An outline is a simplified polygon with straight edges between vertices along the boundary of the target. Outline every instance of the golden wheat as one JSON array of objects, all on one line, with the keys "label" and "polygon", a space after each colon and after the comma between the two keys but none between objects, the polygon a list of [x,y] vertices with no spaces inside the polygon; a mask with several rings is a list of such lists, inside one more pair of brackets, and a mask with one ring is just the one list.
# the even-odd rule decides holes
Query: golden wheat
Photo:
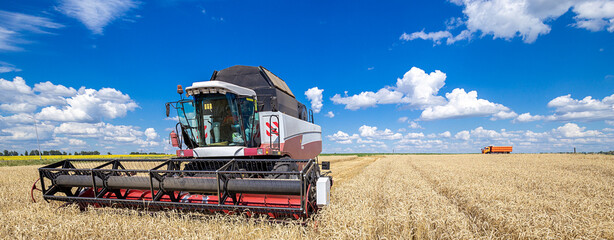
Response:
[{"label": "golden wheat", "polygon": [[535,155],[513,154],[492,156],[478,155],[397,155],[373,157],[339,156],[320,157],[321,162],[330,160],[335,182],[332,189],[331,204],[303,225],[296,221],[284,224],[278,224],[256,218],[222,215],[185,214],[173,212],[148,213],[141,211],[118,209],[92,209],[82,212],[74,206],[60,207],[61,203],[45,203],[37,194],[37,204],[29,201],[29,189],[37,175],[36,166],[0,167],[0,237],[5,238],[32,239],[118,238],[223,239],[383,239],[610,239],[614,239],[614,157],[598,155]]}]

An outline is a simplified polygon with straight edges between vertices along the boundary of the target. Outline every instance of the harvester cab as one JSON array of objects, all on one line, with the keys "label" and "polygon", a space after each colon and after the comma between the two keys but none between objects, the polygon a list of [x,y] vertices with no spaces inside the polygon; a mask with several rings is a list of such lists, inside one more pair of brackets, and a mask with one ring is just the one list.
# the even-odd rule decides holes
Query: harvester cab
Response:
[{"label": "harvester cab", "polygon": [[[166,103],[166,116],[170,116],[170,107],[176,109],[178,120],[175,130],[170,134],[171,144],[177,148],[176,157],[164,160],[65,160],[39,169],[43,197],[47,200],[56,200],[78,203],[82,206],[118,206],[163,209],[183,209],[212,212],[221,211],[228,213],[265,214],[275,218],[281,217],[302,218],[316,212],[329,203],[332,178],[321,173],[317,158],[322,148],[321,127],[314,124],[312,112],[297,101],[285,82],[263,67],[234,66],[214,73],[209,81],[197,82],[185,88],[177,87],[182,100]],[[322,163],[323,169],[329,169],[329,163]]]}]

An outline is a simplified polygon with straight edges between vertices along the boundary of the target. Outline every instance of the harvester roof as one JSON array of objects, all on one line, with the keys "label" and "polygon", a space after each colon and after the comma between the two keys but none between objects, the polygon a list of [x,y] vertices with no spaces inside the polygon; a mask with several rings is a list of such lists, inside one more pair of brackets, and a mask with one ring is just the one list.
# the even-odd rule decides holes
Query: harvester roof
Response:
[{"label": "harvester roof", "polygon": [[256,96],[256,92],[250,89],[225,82],[217,81],[207,81],[203,82],[196,82],[191,86],[186,88],[187,95],[192,95],[200,93],[208,93],[212,91],[219,92],[224,91],[228,91],[241,96]]}]

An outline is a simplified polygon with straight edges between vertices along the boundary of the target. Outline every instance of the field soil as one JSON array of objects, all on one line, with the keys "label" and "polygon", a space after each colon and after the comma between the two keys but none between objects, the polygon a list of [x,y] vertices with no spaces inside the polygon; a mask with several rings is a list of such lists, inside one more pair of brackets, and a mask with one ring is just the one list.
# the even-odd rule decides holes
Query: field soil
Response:
[{"label": "field soil", "polygon": [[91,209],[82,212],[75,206],[64,206],[57,202],[46,203],[36,192],[36,204],[30,200],[30,188],[37,177],[37,166],[0,167],[0,238],[35,239],[94,239],[141,238],[166,239],[419,239],[614,239],[614,157],[601,155],[511,154],[507,155],[393,155],[360,157],[354,156],[322,156],[320,161],[330,161],[334,183],[331,195],[331,205],[304,222],[294,221],[276,224],[263,218],[250,218],[217,214],[185,214],[174,212],[150,212],[121,209]]}]

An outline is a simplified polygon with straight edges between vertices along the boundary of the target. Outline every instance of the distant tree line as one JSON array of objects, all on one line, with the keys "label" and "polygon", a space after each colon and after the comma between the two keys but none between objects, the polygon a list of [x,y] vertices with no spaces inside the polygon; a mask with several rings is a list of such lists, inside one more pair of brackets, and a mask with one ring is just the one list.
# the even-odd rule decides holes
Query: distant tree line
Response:
[{"label": "distant tree line", "polygon": [[131,152],[130,155],[165,155],[165,153],[158,153],[152,152],[148,153],[142,152]]},{"label": "distant tree line", "polygon": [[[54,150],[50,150],[46,151],[42,151],[42,155],[48,155],[46,156],[53,155],[100,155],[100,151],[88,151],[74,152],[74,154],[68,153],[66,151]],[[28,156],[30,155],[35,156],[39,155],[39,151],[37,150],[25,151],[24,153],[20,154],[18,152],[14,151],[5,150],[1,152],[0,151],[0,156]],[[111,155],[110,152],[109,155]]]}]

